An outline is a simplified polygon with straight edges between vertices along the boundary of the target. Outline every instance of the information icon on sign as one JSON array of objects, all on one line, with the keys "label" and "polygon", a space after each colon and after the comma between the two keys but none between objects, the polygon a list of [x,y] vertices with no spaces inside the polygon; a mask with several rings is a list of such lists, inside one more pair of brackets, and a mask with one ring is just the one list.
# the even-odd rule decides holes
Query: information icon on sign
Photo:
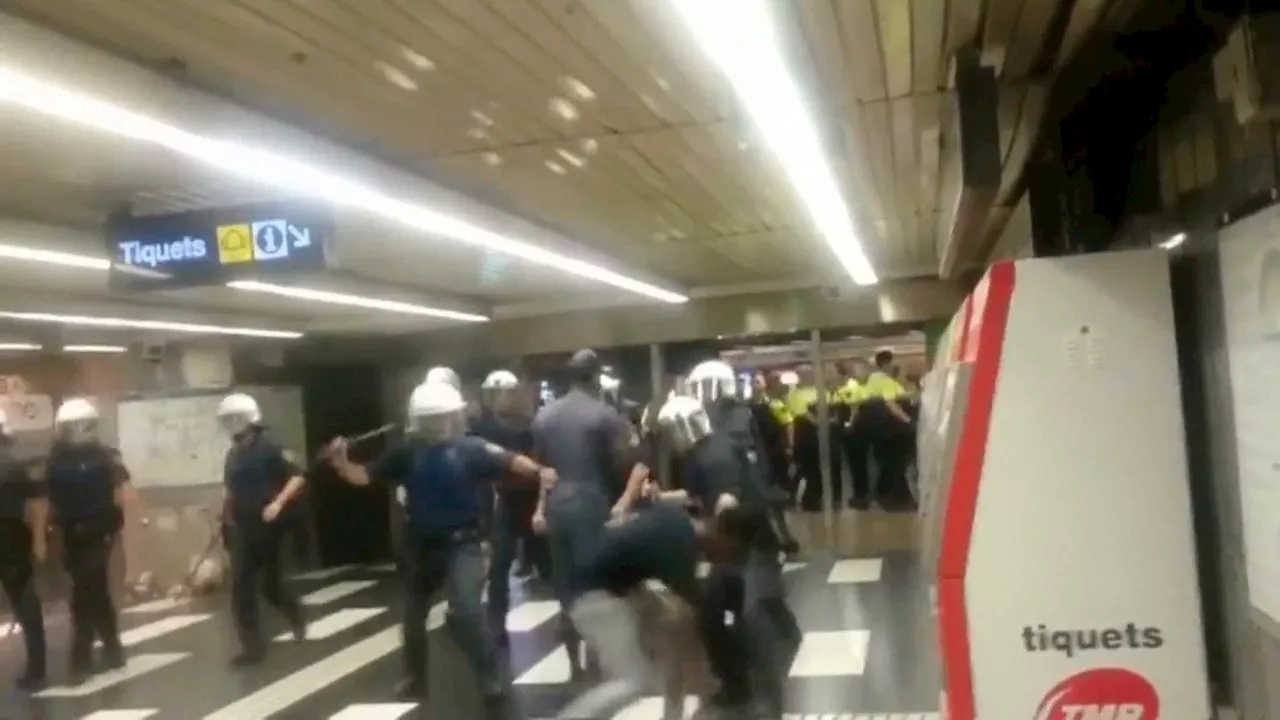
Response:
[{"label": "information icon on sign", "polygon": [[257,261],[285,258],[289,255],[288,228],[287,221],[281,219],[253,223],[252,227],[254,242],[254,256]]}]

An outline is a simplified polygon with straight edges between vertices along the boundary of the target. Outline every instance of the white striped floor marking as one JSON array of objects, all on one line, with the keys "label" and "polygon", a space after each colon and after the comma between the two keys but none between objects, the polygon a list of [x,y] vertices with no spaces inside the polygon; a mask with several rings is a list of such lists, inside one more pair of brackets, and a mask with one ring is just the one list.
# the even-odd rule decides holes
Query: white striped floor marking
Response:
[{"label": "white striped floor marking", "polygon": [[[386,611],[386,608],[348,608],[337,611],[313,621],[307,623],[307,640],[323,640],[333,636]],[[275,642],[292,642],[294,638],[292,632],[285,632],[275,638]]]},{"label": "white striped floor marking", "polygon": [[103,673],[95,676],[77,686],[65,686],[49,688],[36,694],[36,697],[49,698],[66,698],[85,697],[170,665],[188,656],[188,653],[159,653],[157,654],[142,654],[129,658],[124,668]]},{"label": "white striped floor marking", "polygon": [[292,576],[291,579],[296,580],[326,580],[346,572],[353,567],[349,565],[343,565],[330,568],[321,569],[305,572]]},{"label": "white striped floor marking", "polygon": [[835,561],[826,579],[829,584],[855,584],[876,582],[880,579],[883,567],[883,560],[879,558],[865,558],[861,559],[851,559]]},{"label": "white striped floor marking", "polygon": [[510,610],[506,619],[506,629],[510,632],[528,632],[533,630],[559,614],[560,606],[557,601],[527,601]]},{"label": "white striped floor marking", "polygon": [[806,714],[794,713],[786,713],[782,715],[783,720],[941,720],[941,714],[936,712],[912,713],[846,713],[810,713]]},{"label": "white striped floor marking", "polygon": [[351,581],[342,581],[308,593],[300,598],[300,602],[306,606],[317,606],[327,604],[365,590],[376,585],[376,581],[370,580],[355,580]]},{"label": "white striped floor marking", "polygon": [[[121,642],[124,647],[131,647],[163,636],[191,626],[209,619],[213,616],[209,614],[190,614],[188,615],[174,615],[143,625],[123,631],[120,635]],[[101,642],[97,641],[94,646],[101,646]]]},{"label": "white striped floor marking", "polygon": [[160,599],[146,602],[126,608],[122,612],[125,614],[145,614],[161,612],[172,610],[185,605],[190,602],[190,598],[162,598]]},{"label": "white striped floor marking", "polygon": [[85,716],[80,720],[145,720],[159,713],[159,709],[131,709],[129,710],[103,710],[97,711]]},{"label": "white striped floor marking", "polygon": [[[792,572],[805,567],[807,563],[803,562],[789,562],[784,564],[782,570],[784,574]],[[706,562],[699,562],[697,568],[697,577],[702,578],[706,578],[710,571],[710,564]]]},{"label": "white striped floor marking", "polygon": [[[571,670],[567,651],[564,645],[557,645],[554,649],[521,675],[514,681],[514,685],[561,685],[569,682],[571,678]],[[583,644],[579,646],[580,654],[579,665],[586,665],[586,648]]]},{"label": "white striped floor marking", "polygon": [[[641,699],[614,715],[611,720],[668,720],[668,716],[664,715],[665,701],[663,697],[657,696],[649,696]],[[682,718],[691,718],[695,716],[700,706],[700,699],[694,696],[686,696],[684,703]]]},{"label": "white striped floor marking", "polygon": [[331,716],[329,720],[397,720],[405,716],[417,706],[412,703],[380,703],[378,704],[360,704],[352,705]]},{"label": "white striped floor marking", "polygon": [[267,718],[288,708],[314,694],[317,689],[333,685],[344,678],[394,652],[402,645],[401,628],[396,625],[350,645],[309,666],[264,687],[204,717],[204,720],[245,720],[249,718]]},{"label": "white striped floor marking", "polygon": [[383,573],[384,572],[394,572],[398,569],[394,562],[390,562],[372,566],[369,568],[371,571]]},{"label": "white striped floor marking", "polygon": [[861,676],[865,670],[870,634],[868,630],[850,630],[846,631],[805,632],[790,670],[790,677]]}]

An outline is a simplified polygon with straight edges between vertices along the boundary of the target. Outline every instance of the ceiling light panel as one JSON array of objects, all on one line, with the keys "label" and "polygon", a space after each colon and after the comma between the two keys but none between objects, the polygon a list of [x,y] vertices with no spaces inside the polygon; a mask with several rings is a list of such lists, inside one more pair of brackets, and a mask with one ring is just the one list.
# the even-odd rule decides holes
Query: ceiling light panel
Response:
[{"label": "ceiling light panel", "polygon": [[833,172],[826,161],[819,134],[796,81],[787,68],[780,39],[768,0],[670,0],[671,5],[706,54],[720,67],[792,183],[799,199],[804,203],[816,227],[848,275],[859,285],[873,285],[878,279],[866,255],[848,207],[840,191]]},{"label": "ceiling light panel", "polygon": [[158,145],[247,181],[280,189],[292,194],[324,200],[339,206],[359,209],[427,233],[477,247],[513,255],[524,260],[671,304],[686,302],[686,296],[588,262],[483,228],[461,218],[390,195],[374,186],[286,157],[231,141],[198,135],[84,94],[39,79],[0,64],[0,99],[87,127]]},{"label": "ceiling light panel", "polygon": [[271,294],[283,297],[334,305],[386,312],[430,317],[468,322],[485,322],[490,319],[483,315],[430,307],[397,301],[377,299],[335,292],[278,285],[253,281],[232,281],[227,286],[238,290]]},{"label": "ceiling light panel", "polygon": [[11,343],[5,342],[0,344],[0,352],[31,351],[38,351],[43,349],[42,345],[29,343]]},{"label": "ceiling light panel", "polygon": [[120,330],[131,330],[250,337],[277,339],[298,339],[304,335],[299,332],[267,329],[234,327],[189,323],[47,313],[0,311],[0,318],[24,322],[49,323],[73,326],[105,328]]},{"label": "ceiling light panel", "polygon": [[66,345],[62,348],[65,352],[76,353],[99,354],[118,354],[127,352],[128,348],[124,346],[114,345],[80,344],[78,345]]}]

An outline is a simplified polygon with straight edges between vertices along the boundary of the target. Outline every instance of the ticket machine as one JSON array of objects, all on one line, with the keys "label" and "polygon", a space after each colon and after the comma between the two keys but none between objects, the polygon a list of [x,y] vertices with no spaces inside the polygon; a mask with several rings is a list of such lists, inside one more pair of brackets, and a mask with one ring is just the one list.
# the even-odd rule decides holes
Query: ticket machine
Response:
[{"label": "ticket machine", "polygon": [[941,709],[948,720],[1204,720],[1211,718],[1167,254],[1160,250],[1001,262],[992,266],[953,319],[924,385],[918,441],[923,555],[933,587],[944,677]]}]

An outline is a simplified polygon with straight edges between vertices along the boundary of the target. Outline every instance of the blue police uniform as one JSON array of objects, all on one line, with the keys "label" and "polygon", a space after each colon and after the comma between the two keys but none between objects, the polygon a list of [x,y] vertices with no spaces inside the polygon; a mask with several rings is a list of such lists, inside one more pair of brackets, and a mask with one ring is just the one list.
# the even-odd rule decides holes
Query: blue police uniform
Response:
[{"label": "blue police uniform", "polygon": [[[26,651],[27,668],[19,684],[25,687],[34,687],[42,684],[46,673],[46,646],[41,604],[33,586],[32,531],[26,519],[26,511],[29,501],[45,494],[45,484],[30,477],[25,464],[14,457],[11,448],[0,444],[0,582],[21,629]],[[35,532],[44,532],[45,528],[36,528]]]},{"label": "blue police uniform", "polygon": [[291,508],[270,524],[262,519],[262,513],[292,478],[303,472],[261,428],[251,428],[243,438],[238,438],[228,451],[225,459],[224,478],[229,504],[225,515],[230,519],[232,558],[232,608],[243,651],[235,660],[240,664],[260,661],[266,649],[261,630],[257,597],[259,590],[267,601],[285,616],[295,635],[300,638],[305,635],[305,624],[299,601],[284,581],[280,564],[281,547],[288,530]]},{"label": "blue police uniform", "polygon": [[487,628],[481,599],[486,578],[485,564],[481,547],[482,499],[476,487],[502,475],[510,467],[510,455],[479,437],[470,436],[436,443],[408,441],[387,452],[367,469],[371,477],[402,485],[406,492],[406,521],[403,556],[406,564],[406,598],[404,614],[404,653],[409,695],[425,695],[428,662],[426,624],[431,596],[442,587],[446,591],[450,612],[447,626],[475,668],[488,695],[500,690],[495,650]]},{"label": "blue police uniform", "polygon": [[71,603],[73,631],[71,662],[73,676],[80,676],[91,671],[91,653],[94,637],[103,643],[105,664],[109,667],[121,667],[124,662],[123,648],[120,641],[116,611],[110,594],[108,574],[110,556],[123,521],[122,511],[115,502],[115,489],[129,478],[115,450],[95,442],[83,444],[56,442],[47,460],[46,480],[53,517],[62,532],[64,543],[64,561],[72,583]]},{"label": "blue police uniform", "polygon": [[[494,520],[490,527],[492,542],[492,553],[489,566],[488,616],[490,625],[500,643],[506,642],[505,622],[510,606],[510,573],[517,556],[519,543],[524,543],[526,552],[538,566],[544,577],[549,577],[540,549],[541,541],[533,532],[531,522],[537,503],[538,489],[525,483],[500,483],[496,484],[497,500]],[[532,451],[532,432],[528,419],[513,417],[500,417],[492,413],[485,413],[471,429],[472,434],[513,453],[529,455]],[[483,501],[490,497],[487,487],[481,497]]]}]

